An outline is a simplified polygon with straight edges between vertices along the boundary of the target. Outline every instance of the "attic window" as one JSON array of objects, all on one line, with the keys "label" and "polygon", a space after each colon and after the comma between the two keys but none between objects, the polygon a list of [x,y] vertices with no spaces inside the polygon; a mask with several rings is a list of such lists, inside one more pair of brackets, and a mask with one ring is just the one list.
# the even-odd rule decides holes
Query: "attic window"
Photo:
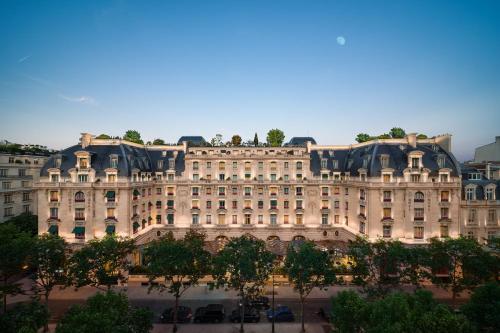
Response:
[{"label": "attic window", "polygon": [[169,169],[174,169],[175,165],[175,160],[172,158],[171,158],[168,160],[169,164]]},{"label": "attic window", "polygon": [[441,154],[437,156],[437,163],[439,168],[444,168],[445,164],[445,156]]},{"label": "attic window", "polygon": [[469,179],[472,180],[480,180],[481,178],[481,174],[479,173],[469,173]]},{"label": "attic window", "polygon": [[363,158],[363,161],[362,168],[366,169],[368,168],[369,156],[368,158],[367,156]]},{"label": "attic window", "polygon": [[329,152],[330,157],[334,157],[334,152],[335,151],[331,150]]},{"label": "attic window", "polygon": [[322,160],[321,158],[321,169],[326,169],[327,167],[327,159],[323,158]]},{"label": "attic window", "polygon": [[57,156],[54,160],[54,167],[56,168],[60,168],[61,166],[61,160],[62,160],[61,156]]},{"label": "attic window", "polygon": [[436,145],[432,145],[431,147],[433,151],[437,152],[438,150],[439,152],[439,147]]},{"label": "attic window", "polygon": [[166,157],[167,153],[167,151],[162,151],[162,157]]},{"label": "attic window", "polygon": [[118,157],[115,155],[111,155],[110,158],[110,167],[113,168],[117,168],[118,166]]},{"label": "attic window", "polygon": [[157,169],[162,169],[163,167],[163,160],[158,160],[157,163]]},{"label": "attic window", "polygon": [[338,160],[332,160],[333,169],[338,169]]},{"label": "attic window", "polygon": [[388,168],[389,166],[389,155],[381,155],[380,157],[381,167],[384,168]]},{"label": "attic window", "polygon": [[351,158],[350,160],[349,158],[347,167],[348,169],[351,168],[352,164],[353,164],[353,160]]}]

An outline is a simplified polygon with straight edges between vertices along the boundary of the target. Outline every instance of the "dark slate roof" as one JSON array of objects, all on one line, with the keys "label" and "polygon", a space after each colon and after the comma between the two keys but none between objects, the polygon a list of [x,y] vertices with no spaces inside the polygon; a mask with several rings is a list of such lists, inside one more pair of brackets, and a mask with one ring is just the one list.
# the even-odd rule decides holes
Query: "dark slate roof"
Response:
[{"label": "dark slate roof", "polygon": [[[50,157],[40,171],[40,176],[48,176],[48,169],[55,167],[55,159],[61,157],[61,165],[60,167],[62,176],[69,176],[68,171],[76,166],[76,157],[75,152],[80,151],[86,151],[90,153],[90,158],[91,168],[95,170],[97,178],[105,175],[104,169],[110,168],[111,161],[110,156],[115,154],[118,158],[118,172],[119,176],[131,176],[133,169],[138,169],[143,172],[156,172],[157,161],[164,158],[163,169],[168,168],[168,158],[173,158],[174,151],[167,151],[167,156],[162,157],[162,151],[149,151],[144,148],[123,144],[118,145],[92,145],[82,148],[81,145],[75,145],[61,151],[61,152]],[[184,151],[179,151],[176,160],[176,173],[179,174],[184,170]]]},{"label": "dark slate roof", "polygon": [[206,140],[201,136],[183,136],[179,138],[178,143],[178,144],[182,144],[182,142],[187,141],[189,145],[196,146],[203,146],[207,144]]},{"label": "dark slate roof", "polygon": [[306,146],[306,145],[309,140],[312,144],[316,144],[316,142],[314,138],[310,137],[292,137],[289,142],[284,145],[287,146]]},{"label": "dark slate roof", "polygon": [[[431,170],[430,175],[437,176],[439,168],[437,161],[438,155],[443,155],[445,159],[444,167],[452,169],[451,176],[458,176],[460,172],[460,167],[454,156],[447,152],[439,146],[433,146],[429,144],[420,144],[415,148],[407,144],[391,144],[374,142],[373,144],[368,145],[351,149],[343,149],[331,151],[327,150],[315,151],[311,151],[311,170],[314,175],[319,175],[321,168],[321,159],[326,157],[328,170],[333,171],[347,172],[352,176],[359,176],[358,170],[362,168],[366,168],[369,177],[380,176],[382,169],[380,155],[389,155],[389,168],[394,169],[395,176],[403,176],[403,170],[407,168],[408,164],[408,154],[413,151],[418,150],[423,152],[423,166]],[[338,169],[333,170],[333,160],[338,160]]]},{"label": "dark slate roof", "polygon": [[472,184],[476,185],[476,200],[485,200],[485,187],[491,184],[495,184],[496,185],[495,196],[496,200],[499,200],[500,196],[500,180],[490,180],[486,179],[476,180],[463,179],[462,182],[462,200],[465,200],[465,187],[468,185]]}]

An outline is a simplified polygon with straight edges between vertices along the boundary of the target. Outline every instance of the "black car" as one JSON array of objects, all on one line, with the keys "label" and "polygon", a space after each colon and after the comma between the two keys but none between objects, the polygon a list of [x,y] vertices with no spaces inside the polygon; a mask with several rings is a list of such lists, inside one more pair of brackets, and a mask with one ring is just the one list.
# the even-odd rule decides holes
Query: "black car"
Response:
[{"label": "black car", "polygon": [[[178,306],[177,321],[179,323],[187,323],[191,321],[192,316],[192,312],[191,308],[183,306]],[[174,308],[169,308],[164,311],[160,317],[160,321],[163,323],[173,323],[174,312]]]},{"label": "black car", "polygon": [[251,298],[247,300],[246,305],[246,306],[256,308],[260,310],[265,310],[269,309],[270,305],[269,304],[269,298],[264,296],[256,296],[258,297]]},{"label": "black car", "polygon": [[201,307],[196,310],[193,321],[196,323],[207,323],[209,322],[214,323],[223,322],[225,317],[225,312],[223,304],[210,304],[205,307]]},{"label": "black car", "polygon": [[269,321],[272,321],[273,317],[274,317],[275,322],[293,322],[294,320],[294,316],[292,312],[288,306],[278,306],[275,310],[271,309],[270,309],[266,311],[266,315]]},{"label": "black car", "polygon": [[[245,308],[244,318],[244,322],[249,323],[256,323],[260,321],[260,315],[259,311],[255,308],[249,307],[251,308]],[[241,317],[240,308],[236,308],[238,309],[233,310],[230,316],[229,315],[229,320],[236,323],[241,321]]]}]

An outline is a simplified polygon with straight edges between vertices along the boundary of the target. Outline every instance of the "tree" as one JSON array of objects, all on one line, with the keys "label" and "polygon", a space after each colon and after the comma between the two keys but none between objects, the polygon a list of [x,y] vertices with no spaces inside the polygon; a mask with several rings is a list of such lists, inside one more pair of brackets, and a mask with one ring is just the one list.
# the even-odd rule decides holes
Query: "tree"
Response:
[{"label": "tree", "polygon": [[390,139],[391,137],[391,135],[387,133],[385,133],[380,135],[376,138],[381,139]]},{"label": "tree", "polygon": [[421,284],[427,276],[426,265],[429,259],[429,253],[426,247],[422,246],[416,246],[414,247],[410,247],[404,248],[403,258],[402,259],[401,282],[411,284],[417,289],[421,288]]},{"label": "tree", "polygon": [[351,261],[351,272],[354,284],[362,286],[364,291],[369,293],[370,296],[377,297],[384,296],[390,289],[398,284],[403,279],[403,264],[406,257],[406,250],[400,242],[396,241],[386,241],[380,240],[374,243],[370,243],[367,239],[359,237],[349,244],[347,254]]},{"label": "tree", "polygon": [[366,301],[360,297],[358,293],[352,290],[340,291],[335,297],[332,297],[331,302],[332,306],[330,315],[332,324],[334,328],[334,332],[344,333],[361,332],[361,328],[366,325],[362,324],[366,319],[363,314],[366,305]]},{"label": "tree", "polygon": [[123,274],[130,266],[127,256],[135,249],[134,239],[123,238],[114,236],[107,236],[102,239],[94,239],[90,241],[83,247],[72,255],[69,261],[68,270],[68,283],[78,288],[87,285],[99,288],[104,285],[108,291],[113,284],[125,282],[128,279]]},{"label": "tree", "polygon": [[476,288],[472,294],[470,300],[461,308],[464,314],[476,327],[481,332],[500,332],[500,285],[495,282],[491,282],[483,286]]},{"label": "tree", "polygon": [[0,315],[0,332],[7,333],[37,333],[41,327],[47,326],[49,315],[47,308],[42,304],[37,301],[30,301],[32,302],[18,304],[2,315]]},{"label": "tree", "polygon": [[165,145],[165,141],[162,139],[156,138],[158,139],[154,139],[153,144],[154,145]]},{"label": "tree", "polygon": [[369,134],[363,133],[358,133],[355,140],[359,143],[367,142],[367,141],[371,140],[371,136]]},{"label": "tree", "polygon": [[[49,234],[44,234],[35,239],[29,259],[30,268],[34,271],[31,277],[33,281],[32,290],[38,295],[43,295],[48,312],[48,300],[51,292],[56,285],[65,283],[66,263],[66,256],[65,252],[66,246],[64,239],[58,236]],[[48,332],[48,322],[45,327],[44,332]]]},{"label": "tree", "polygon": [[231,239],[221,251],[217,254],[213,260],[213,270],[212,274],[217,287],[224,286],[238,291],[238,295],[241,297],[240,318],[240,332],[244,332],[243,322],[244,322],[245,301],[249,295],[255,295],[261,290],[273,269],[273,265],[274,255],[266,250],[265,242],[261,240],[251,238],[245,235],[240,237]]},{"label": "tree", "polygon": [[405,131],[401,128],[397,127],[393,127],[390,131],[389,133],[392,138],[404,138],[406,135]]},{"label": "tree", "polygon": [[461,238],[440,240],[436,238],[431,239],[428,249],[429,253],[428,268],[429,273],[428,276],[433,283],[446,290],[450,290],[452,294],[453,304],[462,291],[472,289],[476,286],[492,277],[491,271],[489,265],[488,254],[483,251],[480,245],[475,240],[462,237]]},{"label": "tree", "polygon": [[259,145],[259,141],[257,133],[255,133],[253,141],[254,146],[257,147]]},{"label": "tree", "polygon": [[[209,273],[210,254],[203,248],[205,235],[192,231],[188,231],[184,238],[179,240],[174,239],[172,233],[150,243],[144,250],[144,260],[147,264],[148,277],[150,282],[149,291],[156,289],[161,292],[166,291],[175,297],[175,302],[173,316],[173,332],[177,332],[177,318],[179,298],[191,287],[197,285],[199,280],[205,275]],[[160,282],[153,284],[157,279],[161,279]]]},{"label": "tree", "polygon": [[417,135],[417,139],[426,139],[429,137],[427,135],[423,134],[422,135],[421,133]]},{"label": "tree", "polygon": [[28,233],[22,232],[12,224],[0,224],[0,290],[0,294],[3,299],[3,310],[5,313],[7,306],[7,295],[14,295],[22,292],[21,288],[21,284],[13,280],[14,277],[24,272],[25,266],[27,262],[27,257],[30,252],[33,241],[31,237]]},{"label": "tree", "polygon": [[234,146],[240,146],[242,142],[242,140],[241,136],[237,135],[233,135],[231,140],[231,144]]},{"label": "tree", "polygon": [[139,132],[135,130],[127,130],[124,136],[123,135],[123,139],[134,143],[140,144],[144,144],[144,143]]},{"label": "tree", "polygon": [[127,296],[121,293],[116,293],[108,290],[105,294],[99,293],[87,299],[84,305],[76,305],[71,307],[59,322],[56,328],[56,333],[75,333],[73,332],[86,333],[114,332],[127,333],[148,333],[152,328],[153,313],[148,308],[135,308],[130,306]]},{"label": "tree", "polygon": [[272,147],[280,147],[282,144],[284,140],[285,137],[284,132],[278,129],[272,129],[267,133],[267,137],[266,140],[268,145]]},{"label": "tree", "polygon": [[301,306],[301,326],[302,332],[305,332],[304,319],[304,302],[314,288],[325,289],[335,282],[335,273],[328,254],[329,253],[316,248],[314,242],[306,241],[297,246],[289,246],[284,264],[283,271],[288,277],[289,281],[294,284],[294,288],[299,294]]},{"label": "tree", "polygon": [[223,145],[223,136],[220,134],[216,134],[216,136],[215,137],[211,139],[211,145],[215,147],[218,147]]},{"label": "tree", "polygon": [[27,233],[32,236],[38,235],[38,220],[37,216],[30,213],[23,213],[9,219],[5,223],[14,225],[19,231]]},{"label": "tree", "polygon": [[96,139],[111,139],[111,137],[109,135],[105,134],[101,134],[97,136]]}]

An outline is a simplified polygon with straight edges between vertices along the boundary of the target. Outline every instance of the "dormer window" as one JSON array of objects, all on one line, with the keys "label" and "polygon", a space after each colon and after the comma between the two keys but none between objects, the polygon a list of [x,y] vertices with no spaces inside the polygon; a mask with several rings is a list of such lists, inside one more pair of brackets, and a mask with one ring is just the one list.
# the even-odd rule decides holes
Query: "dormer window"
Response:
[{"label": "dormer window", "polygon": [[[368,164],[369,160],[368,157],[364,157],[363,160],[362,168],[366,169],[368,168]],[[383,166],[383,168],[387,168],[388,164],[388,162],[383,162],[387,164],[386,166]]]},{"label": "dormer window", "polygon": [[160,169],[160,171],[163,167],[163,160],[158,160],[157,163],[157,169]]},{"label": "dormer window", "polygon": [[475,200],[475,189],[471,187],[467,187],[469,188],[466,188],[466,200],[468,201]]},{"label": "dormer window", "polygon": [[82,169],[87,169],[89,167],[88,162],[88,158],[86,157],[80,157],[79,160],[79,168]]},{"label": "dormer window", "polygon": [[495,192],[493,187],[489,186],[490,187],[486,187],[485,194],[485,199],[488,200],[495,200]]},{"label": "dormer window", "polygon": [[481,174],[479,173],[469,173],[469,179],[472,180],[480,180],[481,178]]},{"label": "dormer window", "polygon": [[175,168],[175,160],[172,158],[171,158],[168,160],[169,164],[169,169],[172,170]]},{"label": "dormer window", "polygon": [[116,182],[117,180],[117,175],[114,173],[109,173],[111,174],[107,174],[107,182]]},{"label": "dormer window", "polygon": [[420,159],[418,157],[415,157],[411,158],[411,168],[416,169],[418,169],[420,165]]},{"label": "dormer window", "polygon": [[332,160],[332,165],[333,169],[338,169],[338,160]]},{"label": "dormer window", "polygon": [[59,174],[55,173],[51,173],[50,176],[50,181],[53,182],[59,182],[60,176]]},{"label": "dormer window", "polygon": [[54,168],[60,168],[61,166],[62,158],[61,156],[57,156],[56,158],[55,156],[54,163]]},{"label": "dormer window", "polygon": [[448,173],[441,173],[440,176],[440,182],[447,182],[449,181],[449,177]]},{"label": "dormer window", "polygon": [[322,169],[326,169],[327,167],[327,159],[323,159],[325,158],[321,159],[321,167]]},{"label": "dormer window", "polygon": [[118,168],[118,157],[116,155],[112,155],[111,157],[110,155],[110,167],[113,168]]},{"label": "dormer window", "polygon": [[445,167],[445,163],[446,159],[444,155],[440,154],[437,158],[437,162],[438,166],[440,169]]},{"label": "dormer window", "polygon": [[84,182],[88,182],[88,175],[84,174],[80,174],[79,176],[78,174],[78,182],[82,183]]},{"label": "dormer window", "polygon": [[[380,157],[381,167],[384,168],[388,168],[389,166],[389,155],[381,155]],[[363,161],[363,165],[365,165],[365,160],[367,165],[367,159],[364,159]],[[363,166],[365,167],[363,168],[367,168],[367,166]]]}]

